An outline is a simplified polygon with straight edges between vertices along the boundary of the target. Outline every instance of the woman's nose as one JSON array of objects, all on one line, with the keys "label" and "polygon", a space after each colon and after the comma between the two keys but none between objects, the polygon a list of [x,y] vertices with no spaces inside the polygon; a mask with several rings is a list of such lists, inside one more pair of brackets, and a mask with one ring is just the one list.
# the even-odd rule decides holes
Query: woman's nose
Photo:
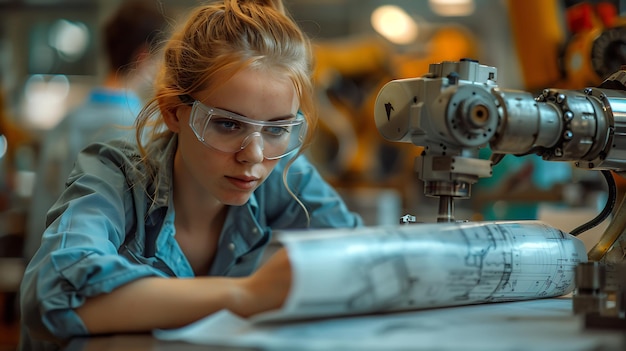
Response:
[{"label": "woman's nose", "polygon": [[241,162],[255,163],[259,163],[263,161],[264,157],[263,153],[264,147],[264,142],[262,137],[259,132],[254,132],[249,135],[243,140],[241,146],[241,150],[237,154],[237,159]]}]

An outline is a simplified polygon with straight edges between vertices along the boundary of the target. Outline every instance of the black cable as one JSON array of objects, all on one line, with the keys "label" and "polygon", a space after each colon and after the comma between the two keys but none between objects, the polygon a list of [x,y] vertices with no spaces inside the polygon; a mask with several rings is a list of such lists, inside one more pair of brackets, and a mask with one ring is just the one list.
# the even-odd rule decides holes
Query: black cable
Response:
[{"label": "black cable", "polygon": [[570,231],[570,235],[576,236],[595,227],[604,221],[612,212],[616,202],[617,196],[617,190],[616,183],[611,172],[607,170],[602,170],[601,172],[605,179],[608,187],[608,195],[607,202],[605,206],[601,212],[594,218],[588,222]]}]

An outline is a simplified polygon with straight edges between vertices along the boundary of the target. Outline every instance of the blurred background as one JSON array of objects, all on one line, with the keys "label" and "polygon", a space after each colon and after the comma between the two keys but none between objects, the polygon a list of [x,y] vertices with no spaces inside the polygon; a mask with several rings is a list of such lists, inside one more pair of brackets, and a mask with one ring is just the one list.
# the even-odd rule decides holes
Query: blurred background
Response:
[{"label": "blurred background", "polygon": [[[320,129],[309,156],[328,180],[339,189],[352,209],[361,213],[368,225],[396,224],[404,213],[414,215],[418,221],[431,222],[436,218],[438,200],[424,197],[421,183],[413,169],[414,159],[422,150],[414,145],[385,142],[374,125],[373,104],[379,88],[391,79],[415,77],[428,73],[428,64],[470,58],[498,69],[498,86],[537,92],[549,87],[575,89],[596,85],[626,62],[626,34],[622,14],[626,1],[500,0],[284,0],[288,10],[314,42],[316,65],[315,78],[320,115]],[[0,350],[13,350],[17,337],[16,293],[26,259],[23,255],[24,233],[32,198],[33,184],[46,174],[37,174],[36,167],[44,135],[86,97],[91,89],[104,79],[106,69],[100,44],[102,23],[123,1],[103,0],[0,0],[0,313]],[[596,173],[575,171],[567,164],[545,164],[536,157],[507,157],[494,170],[494,176],[475,185],[472,198],[456,202],[457,219],[549,219],[568,230],[597,214],[605,199],[603,184]],[[154,0],[172,25],[176,25],[190,8],[202,2],[189,0]],[[150,95],[150,71],[134,77],[131,83],[143,99]]]}]

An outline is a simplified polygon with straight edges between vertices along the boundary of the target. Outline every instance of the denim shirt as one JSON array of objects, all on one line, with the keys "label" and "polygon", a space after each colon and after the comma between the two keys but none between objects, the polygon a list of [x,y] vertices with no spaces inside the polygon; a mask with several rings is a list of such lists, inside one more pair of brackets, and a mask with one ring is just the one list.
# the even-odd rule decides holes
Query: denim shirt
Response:
[{"label": "denim shirt", "polygon": [[[89,334],[87,329],[74,310],[82,305],[87,298],[109,292],[122,285],[149,276],[189,278],[194,276],[191,266],[175,239],[175,210],[171,203],[173,158],[177,145],[176,135],[159,145],[160,160],[155,161],[162,166],[158,175],[158,189],[144,175],[136,145],[123,140],[91,144],[79,154],[75,167],[69,177],[66,190],[48,213],[41,245],[27,267],[21,287],[22,327],[21,350],[57,350],[69,337]],[[251,274],[256,268],[274,229],[305,228],[307,223],[305,212],[284,188],[282,173],[288,159],[280,159],[276,167],[244,206],[230,206],[219,240],[215,259],[207,275],[220,276],[243,276]],[[334,189],[324,181],[314,167],[303,155],[292,164],[287,178],[290,187],[307,208],[311,217],[310,227],[317,228],[361,226],[363,222],[358,215],[349,211]]]}]

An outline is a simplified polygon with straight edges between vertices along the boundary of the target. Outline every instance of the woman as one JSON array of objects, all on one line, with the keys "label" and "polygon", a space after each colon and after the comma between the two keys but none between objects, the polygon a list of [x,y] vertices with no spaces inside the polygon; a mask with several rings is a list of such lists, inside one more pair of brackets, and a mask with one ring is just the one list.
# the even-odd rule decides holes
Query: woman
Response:
[{"label": "woman", "polygon": [[288,293],[291,279],[288,256],[280,250],[255,272],[273,229],[314,227],[354,227],[362,224],[361,219],[350,211],[301,153],[313,134],[314,120],[309,43],[278,0],[226,0],[194,9],[185,25],[166,42],[160,73],[156,80],[155,96],[138,117],[136,143],[115,141],[88,146],[78,157],[66,190],[49,212],[42,243],[26,270],[21,293],[23,332],[22,349],[56,349],[72,336],[105,333],[148,331],[152,329],[180,327],[224,308],[244,317],[281,307]]}]

